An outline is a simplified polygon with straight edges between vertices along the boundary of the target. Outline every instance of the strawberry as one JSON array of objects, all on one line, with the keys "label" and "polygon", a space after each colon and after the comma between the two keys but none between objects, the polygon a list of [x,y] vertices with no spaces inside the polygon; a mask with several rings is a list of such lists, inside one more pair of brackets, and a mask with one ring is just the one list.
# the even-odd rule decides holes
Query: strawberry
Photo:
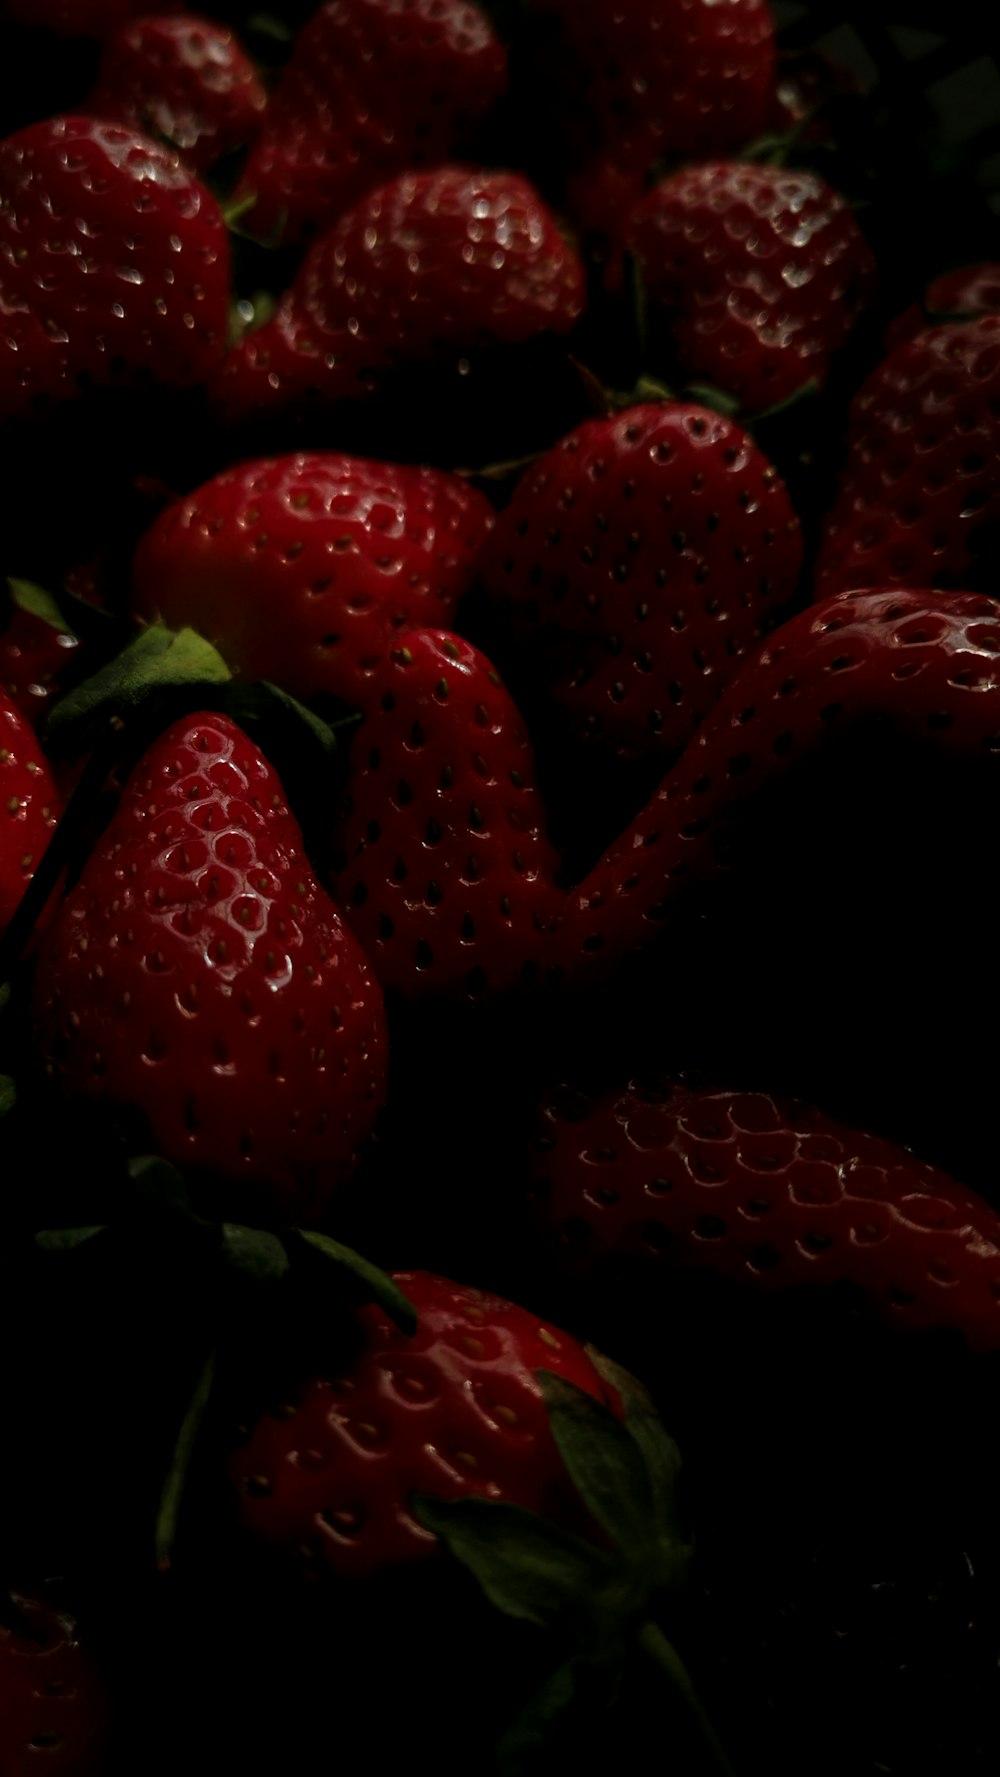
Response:
[{"label": "strawberry", "polygon": [[496,526],[483,573],[489,591],[516,620],[518,634],[536,664],[541,657],[544,689],[566,711],[578,736],[630,756],[678,750],[702,721],[745,654],[793,594],[801,565],[800,527],[777,473],[738,425],[699,407],[645,405],[579,427],[526,472]]},{"label": "strawberry", "polygon": [[452,371],[475,349],[493,345],[523,346],[542,335],[568,333],[583,309],[583,268],[534,189],[518,175],[448,166],[429,172],[409,172],[374,191],[317,240],[272,319],[250,333],[228,354],[216,386],[223,410],[232,422],[361,399],[400,364],[421,363]]},{"label": "strawberry", "polygon": [[51,777],[49,767],[29,723],[10,696],[0,690],[0,805],[3,823],[3,845],[0,849],[0,930],[6,929],[44,853],[61,811],[61,799]]},{"label": "strawberry", "polygon": [[245,225],[267,240],[291,242],[328,225],[375,186],[412,167],[447,160],[503,92],[506,82],[506,55],[483,10],[459,0],[329,0],[301,30],[273,98],[267,122],[248,159],[236,196],[254,200]]},{"label": "strawberry", "polygon": [[411,1496],[420,1492],[443,1499],[478,1497],[514,1504],[576,1529],[585,1519],[552,1436],[535,1371],[549,1370],[603,1404],[621,1408],[579,1342],[510,1302],[424,1272],[397,1272],[392,1275],[418,1314],[417,1334],[407,1340],[377,1306],[359,1311],[364,1347],[342,1376],[317,1376],[306,1384],[292,1408],[260,1418],[228,1464],[242,1523],[253,1535],[332,1576],[360,1576],[435,1555],[438,1541],[413,1515]]},{"label": "strawberry", "polygon": [[96,85],[86,107],[94,117],[120,122],[174,148],[194,174],[203,175],[219,158],[252,140],[259,130],[268,99],[253,65],[231,29],[204,17],[187,15],[178,17],[143,17],[123,24],[105,40]]},{"label": "strawberry", "polygon": [[6,1777],[26,1777],[42,1769],[56,1777],[99,1777],[106,1767],[110,1707],[98,1674],[78,1635],[74,1619],[45,1600],[19,1591],[0,1596],[0,1768]]},{"label": "strawberry", "polygon": [[46,714],[53,698],[59,691],[59,677],[79,647],[79,638],[65,628],[58,627],[14,602],[7,624],[0,635],[0,685],[10,701],[32,725],[38,725]]},{"label": "strawberry", "polygon": [[894,320],[886,332],[887,347],[892,351],[928,327],[1000,312],[1000,265],[994,262],[979,262],[944,274],[931,282],[919,304],[913,304]]},{"label": "strawberry", "polygon": [[645,290],[662,311],[683,371],[708,380],[737,398],[743,411],[756,414],[785,402],[811,383],[824,386],[834,359],[875,290],[874,259],[847,203],[816,174],[729,161],[713,161],[684,168],[639,200],[627,221],[624,240],[635,254]]},{"label": "strawberry", "polygon": [[62,36],[103,38],[123,22],[139,13],[150,14],[184,10],[180,5],[173,6],[156,0],[6,0],[7,10],[14,17],[34,26],[55,32]]},{"label": "strawberry", "polygon": [[540,955],[542,930],[555,914],[559,899],[553,880],[555,857],[546,839],[530,744],[518,712],[488,660],[469,644],[440,631],[414,631],[371,676],[369,713],[353,740],[347,807],[336,837],[342,860],[334,886],[346,918],[369,956],[383,986],[409,998],[441,993],[473,1000],[508,989],[531,975]]},{"label": "strawberry", "polygon": [[203,714],[182,719],[157,740],[133,771],[111,822],[48,932],[35,983],[36,1040],[52,1074],[66,1092],[120,1107],[138,1107],[164,1157],[214,1176],[213,1190],[235,1181],[251,1201],[284,1220],[318,1217],[370,1131],[385,1091],[385,1043],[381,996],[361,951],[313,877],[277,776],[244,734],[227,717]]},{"label": "strawberry", "polygon": [[[816,596],[862,586],[965,586],[973,576],[982,539],[1000,515],[1000,314],[928,330],[899,346],[872,373],[852,401],[846,436],[846,462],[832,508],[827,517],[815,571]],[[984,564],[988,587],[995,581],[989,555]]]},{"label": "strawberry", "polygon": [[273,680],[300,699],[328,691],[361,708],[369,704],[372,671],[409,628],[451,623],[459,597],[468,587],[493,519],[488,501],[457,477],[436,470],[385,464],[345,455],[303,454],[235,465],[163,512],[141,540],[133,564],[132,610],[143,620],[161,618],[172,627],[197,626],[219,649],[232,669],[243,676]]},{"label": "strawberry", "polygon": [[22,411],[36,398],[75,394],[82,382],[102,385],[151,378],[177,388],[202,383],[223,354],[228,321],[228,246],[225,226],[213,197],[182,168],[176,156],[126,126],[79,117],[61,117],[28,126],[0,144],[0,305],[17,313],[21,337],[4,332],[0,392],[11,391],[7,411]]},{"label": "strawberry", "polygon": [[1000,1350],[1000,1215],[973,1192],[897,1145],[847,1127],[807,1105],[756,1091],[701,1090],[661,1078],[592,1098],[564,1087],[548,1095],[540,1109],[531,1188],[540,1233],[560,1264],[596,1288],[607,1264],[626,1265],[637,1290],[662,1290],[664,1267],[701,1267],[760,1290],[849,1283],[864,1296],[872,1310],[898,1328],[939,1327],[956,1329],[974,1352]]}]

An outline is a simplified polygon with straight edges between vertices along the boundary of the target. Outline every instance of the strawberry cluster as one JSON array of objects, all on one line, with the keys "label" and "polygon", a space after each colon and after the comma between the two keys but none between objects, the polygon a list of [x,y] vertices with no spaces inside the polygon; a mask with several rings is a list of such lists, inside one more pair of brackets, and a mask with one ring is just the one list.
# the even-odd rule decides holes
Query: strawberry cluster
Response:
[{"label": "strawberry cluster", "polygon": [[378,1773],[427,1756],[441,1773],[636,1770],[654,1742],[675,1772],[976,1777],[999,1758],[1000,1566],[991,1392],[1000,1350],[1000,1222],[991,1012],[1000,988],[988,921],[1000,884],[993,820],[1000,784],[1000,271],[970,222],[963,263],[930,226],[907,261],[880,146],[887,124],[860,71],[786,49],[766,0],[340,0],[271,16],[109,0],[6,0],[11,99],[0,147],[0,430],[5,446],[0,633],[0,1125],[5,1448],[0,1463],[0,1773],[164,1777],[192,1759],[256,1775],[360,1756]]}]

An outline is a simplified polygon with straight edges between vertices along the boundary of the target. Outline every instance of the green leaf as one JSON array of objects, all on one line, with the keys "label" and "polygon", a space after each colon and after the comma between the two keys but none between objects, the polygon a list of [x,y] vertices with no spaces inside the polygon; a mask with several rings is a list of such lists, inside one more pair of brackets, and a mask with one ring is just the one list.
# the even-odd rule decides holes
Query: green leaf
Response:
[{"label": "green leaf", "polygon": [[212,1350],[199,1374],[178,1434],[169,1471],[161,1495],[155,1530],[155,1550],[157,1565],[161,1571],[167,1571],[171,1565],[180,1513],[197,1438],[206,1412],[216,1372],[217,1354]]},{"label": "green leaf", "polygon": [[144,1155],[132,1159],[129,1164],[129,1175],[139,1198],[149,1205],[172,1212],[191,1214],[190,1200],[186,1183],[182,1175],[173,1165],[156,1155]]},{"label": "green leaf", "polygon": [[245,1276],[257,1281],[276,1281],[286,1276],[290,1269],[290,1261],[286,1248],[278,1236],[266,1230],[224,1222],[221,1226],[221,1249],[224,1257],[231,1266]]},{"label": "green leaf", "polygon": [[304,748],[314,751],[321,761],[329,761],[338,751],[337,737],[331,725],[280,687],[267,681],[252,682],[233,680],[226,695],[226,710],[233,720],[250,732],[261,728],[270,739],[270,747],[265,740],[262,748],[270,757],[284,746],[301,752]]},{"label": "green leaf", "polygon": [[417,1520],[436,1535],[475,1578],[492,1604],[507,1615],[546,1627],[563,1626],[585,1641],[595,1618],[595,1603],[614,1581],[618,1565],[613,1559],[550,1522],[516,1506],[476,1497],[448,1501],[419,1495],[411,1503]]},{"label": "green leaf", "polygon": [[216,649],[189,627],[176,632],[155,624],[138,634],[116,658],[61,699],[48,718],[46,737],[64,747],[71,744],[82,750],[115,719],[124,720],[153,699],[166,693],[216,687],[231,680],[230,670]]},{"label": "green leaf", "polygon": [[496,1748],[496,1759],[501,1777],[521,1777],[527,1761],[537,1771],[537,1755],[551,1746],[561,1724],[569,1717],[580,1692],[585,1686],[589,1663],[577,1656],[559,1667],[529,1701],[504,1733]]},{"label": "green leaf", "polygon": [[685,384],[683,392],[684,397],[705,407],[725,418],[731,418],[738,414],[740,407],[738,398],[712,384],[696,383]]},{"label": "green leaf", "polygon": [[238,198],[234,198],[220,206],[223,220],[227,228],[234,229],[245,216],[250,213],[257,203],[257,194],[250,192]]},{"label": "green leaf", "polygon": [[8,578],[7,584],[14,603],[20,608],[44,621],[61,633],[74,634],[63,614],[58,600],[46,589],[32,582],[15,578]]},{"label": "green leaf", "polygon": [[577,1386],[546,1370],[537,1372],[556,1445],[581,1498],[624,1555],[643,1569],[657,1559],[657,1531],[650,1479],[639,1448],[613,1413]]},{"label": "green leaf", "polygon": [[682,1578],[690,1558],[690,1545],[682,1530],[678,1501],[678,1485],[682,1462],[679,1448],[667,1432],[647,1390],[633,1375],[591,1346],[586,1349],[599,1373],[617,1392],[624,1406],[627,1433],[641,1454],[650,1486],[654,1517],[663,1553],[670,1553],[676,1566],[676,1578]]},{"label": "green leaf", "polygon": [[35,1243],[42,1251],[65,1252],[74,1250],[84,1245],[106,1231],[106,1224],[101,1224],[74,1228],[54,1229],[40,1231],[35,1236]]},{"label": "green leaf", "polygon": [[0,1118],[5,1116],[15,1107],[17,1100],[17,1090],[14,1080],[8,1075],[0,1075]]},{"label": "green leaf", "polygon": [[642,1625],[636,1634],[635,1645],[638,1651],[667,1679],[691,1715],[700,1733],[714,1769],[723,1777],[735,1777],[735,1772],[685,1666],[673,1645],[667,1639],[656,1623],[649,1621]]},{"label": "green leaf", "polygon": [[364,1293],[363,1300],[374,1300],[404,1333],[411,1335],[418,1329],[416,1311],[403,1293],[386,1273],[352,1249],[319,1232],[299,1229],[292,1231],[299,1240],[339,1271],[342,1279],[346,1276],[361,1286]]}]

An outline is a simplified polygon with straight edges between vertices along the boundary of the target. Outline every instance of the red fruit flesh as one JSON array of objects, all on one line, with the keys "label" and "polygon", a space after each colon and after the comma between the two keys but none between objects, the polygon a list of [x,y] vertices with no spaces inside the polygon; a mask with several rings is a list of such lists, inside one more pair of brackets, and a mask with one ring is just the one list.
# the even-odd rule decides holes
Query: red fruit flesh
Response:
[{"label": "red fruit flesh", "polygon": [[538,665],[547,692],[566,710],[578,736],[632,757],[679,749],[711,709],[743,656],[795,592],[802,556],[800,527],[778,474],[737,425],[697,406],[648,406],[582,425],[526,473],[498,522],[483,571],[487,586],[513,617],[519,639]]},{"label": "red fruit flesh", "polygon": [[43,948],[35,986],[36,1041],[64,1090],[144,1112],[158,1150],[172,1161],[242,1183],[284,1219],[316,1219],[368,1136],[385,1092],[385,1035],[380,992],[356,943],[313,877],[277,776],[248,739],[225,717],[205,714],[178,722],[158,740],[131,774],[118,811],[64,904]]},{"label": "red fruit flesh", "polygon": [[[543,1101],[532,1173],[538,1225],[563,1266],[596,1285],[608,1260],[630,1262],[637,1289],[665,1288],[664,1271],[671,1266],[700,1267],[762,1290],[849,1283],[861,1289],[873,1309],[900,1330],[930,1327],[958,1329],[973,1351],[1000,1350],[1000,1215],[975,1194],[899,1146],[846,1127],[807,1105],[760,1092],[700,1091],[672,1084],[653,1091],[634,1083],[595,1101],[560,1089]],[[640,1282],[642,1269],[653,1265],[656,1275]]]},{"label": "red fruit flesh", "polygon": [[545,333],[568,333],[583,309],[583,268],[533,188],[514,174],[446,167],[428,173],[409,173],[373,192],[314,244],[274,318],[246,336],[227,358],[216,387],[224,410],[231,420],[317,401],[329,403],[360,398],[397,363],[454,362],[465,353],[490,345],[520,345]]},{"label": "red fruit flesh", "polygon": [[822,748],[875,721],[938,750],[943,757],[987,762],[1000,752],[1000,604],[979,594],[881,590],[835,596],[791,619],[747,661],[680,761],[642,812],[580,886],[568,895],[562,923],[550,942],[550,962],[582,980],[604,976],[628,953],[659,938],[690,884],[708,882],[721,868],[715,849],[729,822],[752,804],[752,798]]},{"label": "red fruit flesh", "polygon": [[845,443],[847,459],[834,505],[827,519],[815,571],[817,597],[864,586],[961,586],[967,583],[976,558],[977,531],[1000,518],[1000,314],[965,323],[926,330],[893,352],[869,377],[852,403]]},{"label": "red fruit flesh", "polygon": [[742,410],[756,414],[788,400],[809,383],[825,384],[833,356],[842,346],[875,288],[875,263],[846,201],[814,174],[736,162],[711,162],[686,168],[649,193],[633,210],[625,232],[650,298],[664,308],[685,371],[709,380],[739,399]]},{"label": "red fruit flesh", "polygon": [[52,780],[49,765],[26,718],[6,694],[0,691],[0,822],[3,828],[0,849],[0,932],[7,927],[46,849],[61,812],[61,798]]},{"label": "red fruit flesh", "polygon": [[373,187],[408,169],[446,160],[506,86],[506,54],[482,10],[459,0],[334,0],[319,9],[302,29],[275,94],[265,128],[250,155],[236,195],[256,198],[245,225],[267,240],[291,242],[328,225]]},{"label": "red fruit flesh", "polygon": [[97,1777],[106,1769],[110,1707],[100,1679],[79,1639],[72,1619],[29,1596],[13,1592],[12,1597],[24,1631],[0,1621],[0,1768],[6,1777],[36,1777],[41,1770],[53,1777]]},{"label": "red fruit flesh", "polygon": [[253,65],[231,30],[209,19],[189,15],[180,17],[144,17],[121,26],[105,43],[96,86],[87,107],[95,117],[122,122],[171,145],[194,171],[202,175],[222,156],[249,142],[258,132],[268,99]]},{"label": "red fruit flesh", "polygon": [[269,679],[301,699],[328,691],[362,708],[370,705],[372,674],[410,627],[451,624],[459,597],[468,589],[493,519],[490,504],[458,477],[437,470],[378,463],[344,455],[302,454],[236,465],[163,512],[139,544],[133,567],[132,609],[141,619],[195,627],[216,645],[234,672],[251,679]]},{"label": "red fruit flesh", "polygon": [[395,1273],[395,1280],[418,1312],[418,1332],[408,1339],[374,1306],[358,1314],[366,1337],[363,1350],[342,1376],[315,1378],[301,1390],[296,1404],[275,1417],[263,1417],[228,1464],[243,1524],[256,1536],[330,1576],[361,1576],[435,1554],[438,1540],[412,1516],[414,1494],[449,1499],[475,1496],[511,1503],[577,1530],[588,1522],[555,1445],[535,1372],[547,1368],[614,1410],[621,1410],[581,1345],[574,1338],[501,1299],[422,1272]]},{"label": "red fruit flesh", "polygon": [[334,888],[345,915],[385,986],[409,998],[441,993],[473,999],[514,987],[539,964],[543,931],[562,901],[553,881],[555,856],[547,841],[530,744],[519,714],[488,660],[467,643],[441,632],[414,632],[371,679],[372,709],[352,744],[348,811],[336,835],[344,861]]}]

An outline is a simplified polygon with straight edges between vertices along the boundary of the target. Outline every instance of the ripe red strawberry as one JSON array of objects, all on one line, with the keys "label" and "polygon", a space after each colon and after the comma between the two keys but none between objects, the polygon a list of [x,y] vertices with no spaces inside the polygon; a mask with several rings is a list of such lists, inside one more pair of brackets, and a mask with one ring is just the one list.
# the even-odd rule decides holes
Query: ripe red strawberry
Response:
[{"label": "ripe red strawberry", "polygon": [[273,319],[243,338],[224,363],[216,388],[225,412],[232,421],[362,398],[398,364],[432,363],[452,368],[469,352],[488,345],[522,346],[544,334],[567,334],[583,310],[583,267],[533,188],[518,175],[448,166],[429,172],[408,173],[371,193],[314,244]]},{"label": "ripe red strawberry", "polygon": [[951,271],[934,280],[927,288],[920,303],[913,304],[894,320],[886,332],[887,347],[892,351],[928,327],[1000,312],[1000,265],[993,262],[981,262]]},{"label": "ripe red strawberry", "polygon": [[875,290],[875,262],[847,203],[816,174],[721,160],[695,165],[676,173],[638,202],[627,222],[624,240],[636,255],[645,290],[663,312],[684,372],[709,380],[737,398],[744,412],[758,413],[786,401],[809,383],[825,384],[831,364]]},{"label": "ripe red strawberry", "polygon": [[14,603],[6,626],[0,635],[0,686],[14,706],[35,726],[42,720],[59,688],[60,674],[79,647],[79,639],[66,629],[62,629]]},{"label": "ripe red strawberry", "polygon": [[930,1326],[956,1329],[974,1351],[1000,1350],[1000,1214],[974,1193],[901,1147],[838,1123],[810,1106],[757,1091],[698,1090],[678,1081],[635,1082],[597,1099],[559,1088],[542,1103],[532,1168],[532,1194],[540,1234],[560,1265],[598,1288],[604,1266],[627,1264],[635,1288],[651,1294],[663,1288],[666,1267],[701,1267],[764,1291],[847,1282],[862,1291],[871,1308],[901,1330]]},{"label": "ripe red strawberry", "polygon": [[713,705],[747,649],[757,641],[795,591],[802,555],[799,524],[777,473],[737,425],[695,405],[645,405],[579,427],[526,473],[498,521],[483,574],[490,592],[508,609],[548,693],[565,709],[577,734],[632,757],[682,747]]},{"label": "ripe red strawberry", "polygon": [[535,1371],[546,1368],[617,1412],[620,1406],[580,1343],[527,1311],[492,1295],[420,1271],[393,1275],[418,1314],[417,1334],[403,1336],[379,1307],[365,1308],[358,1316],[366,1338],[363,1348],[343,1376],[320,1376],[306,1384],[293,1408],[260,1419],[228,1465],[243,1523],[253,1534],[320,1571],[337,1576],[366,1575],[436,1554],[438,1540],[413,1517],[414,1493],[449,1499],[477,1497],[514,1504],[576,1530],[587,1522],[552,1435]]},{"label": "ripe red strawberry", "polygon": [[188,167],[201,176],[222,156],[251,141],[260,127],[268,98],[253,65],[231,29],[208,18],[188,15],[177,17],[143,17],[120,26],[105,42],[95,88],[86,107],[97,118],[118,121],[174,147]]},{"label": "ripe red strawberry", "polygon": [[177,388],[204,382],[223,354],[228,322],[228,246],[225,226],[214,198],[182,168],[176,156],[126,126],[78,117],[61,117],[28,126],[0,144],[0,305],[17,313],[21,339],[4,330],[0,388],[19,412],[35,397],[75,394],[81,382],[104,385],[149,377]]},{"label": "ripe red strawberry", "polygon": [[[772,788],[853,735],[860,744],[888,733],[967,765],[970,772],[989,769],[1000,754],[1000,604],[979,594],[881,590],[830,597],[786,622],[744,665],[673,771],[618,841],[566,901],[564,918],[551,943],[551,961],[583,980],[607,974],[622,957],[662,935],[690,892],[728,871],[735,831]],[[849,824],[855,783],[838,780],[838,815]],[[939,835],[926,834],[928,864],[936,853]],[[879,749],[868,746],[868,762],[873,770]],[[800,795],[809,796],[808,779],[800,774]]]},{"label": "ripe red strawberry", "polygon": [[0,848],[0,930],[5,929],[20,902],[44,852],[61,812],[61,799],[51,777],[49,766],[26,718],[7,694],[0,690],[0,820],[3,824],[3,842]]},{"label": "ripe red strawberry", "polygon": [[[814,574],[817,596],[864,586],[967,586],[976,562],[980,529],[1000,518],[1000,314],[928,330],[897,348],[869,377],[852,402],[846,438],[846,461],[833,507],[828,516]],[[988,586],[995,584],[992,563],[987,559]]]},{"label": "ripe red strawberry", "polygon": [[459,597],[469,586],[493,519],[489,502],[459,478],[438,470],[379,463],[344,455],[300,454],[233,466],[162,513],[141,541],[134,560],[132,608],[140,618],[196,627],[217,646],[232,669],[245,677],[271,680],[302,699],[326,690],[362,708],[369,702],[371,674],[408,628],[451,624]]},{"label": "ripe red strawberry", "polygon": [[455,0],[330,0],[302,28],[273,99],[267,122],[250,155],[236,195],[256,198],[245,225],[264,239],[289,242],[329,225],[371,188],[412,167],[439,163],[450,158],[505,89],[507,56],[480,7]]},{"label": "ripe red strawberry", "polygon": [[17,1591],[8,1595],[11,1611],[0,1598],[0,1768],[6,1777],[29,1777],[41,1769],[55,1777],[99,1777],[106,1767],[109,1732],[109,1704],[101,1680],[78,1636],[74,1619],[40,1599]]},{"label": "ripe red strawberry", "polygon": [[47,936],[35,984],[36,1039],[54,1077],[67,1092],[141,1110],[164,1157],[233,1183],[282,1219],[317,1219],[370,1131],[385,1092],[385,1040],[381,995],[366,960],[310,871],[299,832],[273,770],[229,718],[204,713],[178,722],[154,744],[132,773],[116,813]]},{"label": "ripe red strawberry", "polygon": [[383,984],[408,998],[442,993],[474,999],[515,986],[539,960],[543,931],[561,899],[553,883],[555,856],[547,841],[529,741],[517,709],[487,659],[468,643],[439,631],[417,631],[377,669],[370,682],[371,709],[352,744],[348,807],[336,837],[344,861],[335,881],[336,897]]}]

